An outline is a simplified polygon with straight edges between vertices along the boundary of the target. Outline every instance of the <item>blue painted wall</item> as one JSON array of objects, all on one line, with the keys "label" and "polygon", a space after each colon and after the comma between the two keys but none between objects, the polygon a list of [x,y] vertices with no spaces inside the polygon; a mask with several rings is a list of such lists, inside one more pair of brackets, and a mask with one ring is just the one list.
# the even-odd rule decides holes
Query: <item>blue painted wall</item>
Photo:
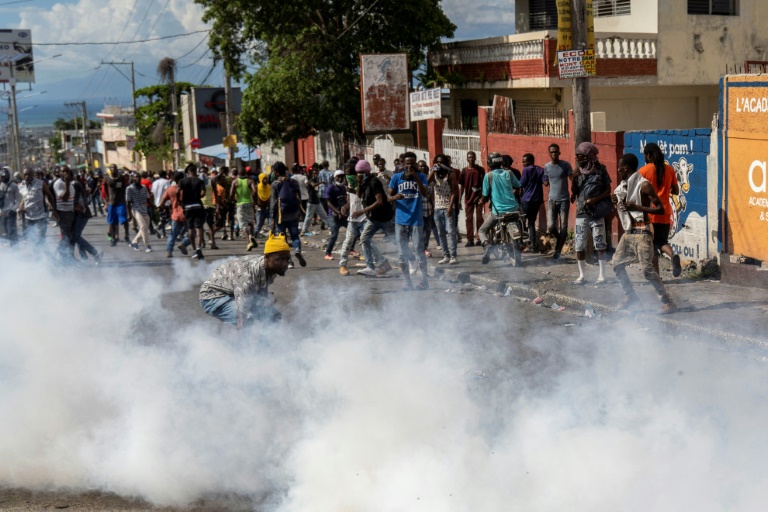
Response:
[{"label": "blue painted wall", "polygon": [[707,256],[708,205],[707,196],[708,181],[707,176],[707,158],[710,152],[711,129],[639,131],[625,133],[625,152],[636,154],[642,166],[644,162],[643,151],[646,143],[652,142],[658,144],[664,153],[667,162],[675,168],[681,191],[680,196],[672,199],[674,213],[670,233],[670,242],[674,250],[684,259],[699,261]]}]

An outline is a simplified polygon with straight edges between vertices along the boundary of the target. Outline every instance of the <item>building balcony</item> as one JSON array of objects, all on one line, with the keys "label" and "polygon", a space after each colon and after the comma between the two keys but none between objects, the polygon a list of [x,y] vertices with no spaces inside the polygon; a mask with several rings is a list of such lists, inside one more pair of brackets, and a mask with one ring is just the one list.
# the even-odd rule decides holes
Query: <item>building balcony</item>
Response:
[{"label": "building balcony", "polygon": [[[556,63],[557,57],[557,31],[539,31],[484,39],[447,43],[438,50],[429,53],[430,65],[446,80],[448,87],[551,87],[560,85]],[[597,77],[656,77],[657,36],[653,34],[598,34],[596,38]]]}]

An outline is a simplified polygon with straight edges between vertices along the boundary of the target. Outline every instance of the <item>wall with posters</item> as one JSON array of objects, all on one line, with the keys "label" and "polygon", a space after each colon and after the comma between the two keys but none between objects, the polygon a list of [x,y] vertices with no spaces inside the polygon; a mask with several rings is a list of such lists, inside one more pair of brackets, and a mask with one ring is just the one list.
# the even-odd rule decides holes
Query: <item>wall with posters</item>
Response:
[{"label": "wall with posters", "polygon": [[722,183],[718,190],[718,199],[721,204],[722,226],[722,252],[742,256],[763,262],[768,261],[768,78],[757,75],[724,76],[721,82],[721,116],[722,144],[720,164]]},{"label": "wall with posters", "polygon": [[684,260],[700,261],[710,256],[708,240],[709,227],[708,204],[708,170],[707,161],[711,148],[710,140],[712,129],[642,131],[626,132],[624,136],[625,151],[637,155],[640,165],[644,165],[643,149],[648,142],[657,143],[665,155],[666,162],[674,168],[680,189],[680,195],[670,197],[672,212],[670,223],[670,243],[674,250]]}]

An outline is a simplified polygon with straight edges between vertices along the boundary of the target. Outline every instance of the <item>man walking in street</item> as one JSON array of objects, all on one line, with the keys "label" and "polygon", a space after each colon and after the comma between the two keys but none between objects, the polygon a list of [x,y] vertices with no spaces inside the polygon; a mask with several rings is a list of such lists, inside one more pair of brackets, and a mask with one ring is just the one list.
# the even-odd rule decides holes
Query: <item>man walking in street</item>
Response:
[{"label": "man walking in street", "polygon": [[553,259],[558,260],[567,237],[569,210],[570,204],[569,181],[573,171],[571,164],[566,161],[560,159],[560,147],[556,144],[551,144],[548,149],[550,160],[544,167],[544,186],[549,187],[548,206],[547,210],[548,232],[557,237],[556,245]]},{"label": "man walking in street", "polygon": [[477,241],[479,246],[479,228],[483,225],[482,184],[485,173],[485,169],[476,163],[477,159],[476,155],[474,151],[468,151],[467,158],[468,166],[464,168],[461,172],[459,183],[460,191],[460,197],[463,197],[465,207],[467,242],[465,247],[473,247],[475,244],[475,238],[477,233]]},{"label": "man walking in street", "polygon": [[44,243],[48,224],[48,213],[46,207],[46,199],[54,219],[59,220],[56,211],[56,201],[46,182],[36,177],[33,169],[28,167],[24,171],[23,180],[19,185],[19,191],[21,195],[22,202],[18,212],[24,215],[25,225],[23,235],[26,240],[34,245],[40,246]]},{"label": "man walking in street", "polygon": [[327,197],[328,213],[330,233],[325,250],[325,260],[329,261],[333,260],[332,252],[333,252],[338,236],[341,227],[347,227],[347,219],[346,215],[342,213],[342,209],[347,205],[347,197],[346,180],[343,171],[339,170],[334,172],[333,183],[327,189]]},{"label": "man walking in street", "polygon": [[307,208],[303,225],[301,229],[303,236],[309,236],[313,235],[309,231],[310,226],[315,216],[319,216],[321,223],[321,229],[329,223],[325,208],[323,206],[320,199],[320,190],[322,185],[319,179],[319,170],[315,164],[311,169],[307,184],[308,197]]},{"label": "man walking in street", "polygon": [[[306,267],[306,261],[302,254],[302,249],[299,228],[299,218],[302,210],[299,184],[286,176],[287,168],[282,162],[276,162],[272,167],[278,176],[273,185],[272,195],[274,199],[273,215],[279,232],[291,237],[297,259],[302,267]],[[293,268],[293,262],[289,260],[289,268]]]},{"label": "man walking in street", "polygon": [[[167,174],[165,170],[161,170],[159,173],[159,178],[154,181],[151,186],[151,194],[154,200],[155,207],[159,211],[162,205],[161,200],[165,192],[171,186],[171,181],[167,178]],[[166,230],[167,218],[159,214],[159,222],[157,228],[157,234],[158,238],[162,238],[166,237]]]},{"label": "man walking in street", "polygon": [[[178,199],[178,184],[184,177],[184,173],[180,171],[173,174],[173,180],[171,186],[166,190],[161,199],[161,208],[170,210],[168,216],[171,220],[171,230],[166,243],[166,257],[173,257],[173,250],[177,239],[181,237],[186,229],[186,219],[184,215],[184,209]],[[188,254],[187,248],[190,244],[189,238],[184,237],[178,247],[179,251],[184,255]]]},{"label": "man walking in street", "polygon": [[622,181],[615,190],[612,200],[617,208],[619,218],[625,231],[613,256],[613,267],[625,296],[618,309],[627,309],[636,303],[639,299],[627,274],[626,266],[638,262],[645,278],[653,287],[662,305],[659,314],[673,313],[677,308],[669,296],[658,274],[653,266],[654,243],[650,228],[650,215],[662,215],[665,210],[663,203],[657,195],[651,183],[637,171],[638,159],[634,154],[625,154],[620,160],[618,174]]},{"label": "man walking in street", "polygon": [[128,184],[128,176],[119,172],[117,165],[113,164],[109,167],[109,172],[104,181],[104,192],[107,199],[107,220],[109,227],[110,244],[114,247],[116,245],[120,235],[120,225],[123,225],[125,234],[125,242],[130,244],[127,210],[125,200]]},{"label": "man walking in street", "polygon": [[203,207],[202,199],[206,192],[204,183],[201,179],[197,177],[197,166],[193,163],[189,163],[185,169],[186,177],[179,182],[178,186],[177,197],[184,209],[184,213],[191,243],[193,251],[193,256],[200,260],[204,259],[202,248],[204,240],[205,211]]},{"label": "man walking in street", "polygon": [[204,312],[223,322],[235,325],[238,330],[248,327],[256,320],[264,323],[280,321],[281,315],[274,305],[274,299],[267,289],[278,276],[284,276],[290,260],[290,248],[283,235],[270,234],[269,238],[265,243],[263,256],[246,256],[230,260],[219,266],[200,288],[199,299]]},{"label": "man walking in street", "polygon": [[439,238],[439,243],[443,250],[443,257],[437,264],[457,264],[457,228],[453,214],[456,198],[459,192],[456,178],[453,169],[443,163],[442,155],[438,155],[428,177],[428,184],[432,184],[434,189],[434,220]]},{"label": "man walking in street", "polygon": [[[424,249],[423,212],[422,199],[428,195],[427,177],[418,172],[416,155],[412,152],[404,152],[404,172],[394,174],[389,185],[389,201],[396,204],[395,223],[395,231],[398,248],[398,255],[402,273],[406,283],[404,290],[413,290],[409,266],[409,261],[416,258],[422,273],[422,279],[416,288],[420,290],[428,290],[428,267]],[[408,245],[412,239],[416,253],[414,257]]]},{"label": "man walking in street", "polygon": [[139,250],[138,242],[141,237],[145,245],[145,252],[149,253],[152,251],[149,239],[149,229],[150,221],[147,203],[149,199],[149,192],[145,185],[144,185],[138,175],[126,191],[126,204],[128,213],[128,217],[138,224],[138,232],[135,236],[130,245],[131,248],[137,251]]},{"label": "man walking in street", "polygon": [[522,158],[523,168],[522,176],[520,183],[523,190],[522,201],[522,210],[526,218],[529,237],[529,252],[537,252],[538,245],[537,240],[536,225],[543,200],[543,193],[544,171],[542,167],[535,165],[534,155],[530,153],[525,153]]},{"label": "man walking in street", "polygon": [[17,220],[17,211],[21,203],[21,198],[19,188],[15,181],[11,179],[11,170],[7,167],[3,167],[0,171],[0,218],[2,218],[2,226],[11,247],[14,247],[18,243]]},{"label": "man walking in street", "polygon": [[362,232],[361,239],[366,264],[366,268],[358,271],[358,274],[369,276],[383,276],[392,269],[388,261],[375,246],[372,240],[373,236],[380,230],[387,236],[394,236],[394,226],[392,221],[394,213],[381,182],[378,178],[371,173],[371,166],[366,160],[360,160],[356,165],[355,169],[361,182],[359,187],[363,205],[363,209],[357,211],[351,216],[356,219],[365,215],[367,220]]}]

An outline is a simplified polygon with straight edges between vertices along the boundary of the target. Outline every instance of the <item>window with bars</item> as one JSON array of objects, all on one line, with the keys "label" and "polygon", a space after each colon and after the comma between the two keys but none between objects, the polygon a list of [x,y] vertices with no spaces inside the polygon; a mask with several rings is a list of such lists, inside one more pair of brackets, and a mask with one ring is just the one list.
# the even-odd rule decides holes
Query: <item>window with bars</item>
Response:
[{"label": "window with bars", "polygon": [[547,30],[557,29],[557,11],[556,0],[530,0],[529,6],[530,26],[530,31]]},{"label": "window with bars", "polygon": [[631,15],[631,0],[595,0],[593,4],[593,9],[594,17],[603,17],[627,15]]},{"label": "window with bars", "polygon": [[715,15],[734,16],[738,15],[737,9],[738,0],[688,0],[688,15]]}]

